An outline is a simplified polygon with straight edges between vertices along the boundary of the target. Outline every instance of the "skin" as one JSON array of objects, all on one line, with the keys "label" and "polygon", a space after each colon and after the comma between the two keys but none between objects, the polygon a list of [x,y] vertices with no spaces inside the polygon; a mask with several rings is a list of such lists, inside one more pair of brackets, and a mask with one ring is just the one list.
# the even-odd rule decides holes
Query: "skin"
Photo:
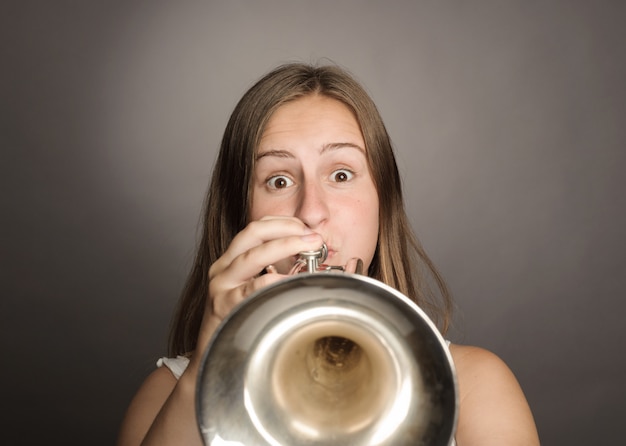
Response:
[{"label": "skin", "polygon": [[[363,139],[358,123],[348,108],[338,101],[320,96],[308,96],[281,106],[270,119],[257,150],[250,208],[250,223],[236,236],[226,252],[210,269],[209,297],[198,342],[199,350],[204,350],[215,328],[236,304],[258,289],[282,279],[293,263],[295,255],[300,251],[318,249],[323,240],[329,247],[328,265],[353,264],[355,256],[362,259],[366,270],[373,257],[378,237],[378,197],[367,164]],[[451,345],[451,351],[457,370],[460,399],[459,421],[456,439],[458,446],[521,445],[538,445],[539,441],[531,412],[520,387],[511,371],[496,355],[475,347]],[[188,367],[178,381],[166,367],[158,368],[148,376],[131,403],[121,430],[118,445],[185,444],[202,444],[196,423],[194,404],[195,384],[201,355],[193,354]],[[258,274],[269,265],[269,274]]]},{"label": "skin", "polygon": [[[347,107],[340,102],[321,96],[312,96],[284,105],[277,110],[270,120],[262,137],[256,156],[250,213],[251,219],[256,220],[268,215],[294,216],[312,230],[321,235],[328,247],[328,257],[326,263],[333,265],[345,265],[352,257],[362,258],[365,266],[369,266],[375,252],[378,233],[378,194],[370,173],[365,152],[365,144],[358,123]],[[276,265],[279,272],[286,272],[293,262],[291,258]]]}]

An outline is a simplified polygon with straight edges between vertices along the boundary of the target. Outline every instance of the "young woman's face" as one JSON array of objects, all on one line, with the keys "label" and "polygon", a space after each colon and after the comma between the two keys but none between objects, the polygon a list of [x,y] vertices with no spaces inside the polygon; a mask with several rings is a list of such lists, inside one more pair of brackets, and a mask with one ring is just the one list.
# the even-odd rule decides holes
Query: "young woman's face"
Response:
[{"label": "young woman's face", "polygon": [[365,272],[371,263],[377,244],[379,225],[379,205],[377,192],[367,164],[364,140],[359,126],[352,112],[342,102],[323,96],[311,95],[286,104],[277,109],[269,121],[256,152],[256,160],[253,178],[250,218],[256,220],[265,216],[293,216],[298,218],[314,231],[322,236],[329,249],[327,264],[343,266],[349,259],[357,257],[363,260]]}]

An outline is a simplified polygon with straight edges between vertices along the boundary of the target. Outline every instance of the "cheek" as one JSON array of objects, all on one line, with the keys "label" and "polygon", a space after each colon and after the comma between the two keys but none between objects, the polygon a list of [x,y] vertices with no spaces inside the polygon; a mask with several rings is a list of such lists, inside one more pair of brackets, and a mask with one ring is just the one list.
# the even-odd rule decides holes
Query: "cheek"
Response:
[{"label": "cheek", "polygon": [[249,213],[249,220],[252,221],[258,220],[266,216],[291,216],[293,213],[289,200],[285,199],[279,200],[271,200],[261,197],[253,192],[252,201]]},{"label": "cheek", "polygon": [[369,221],[367,225],[368,231],[369,244],[371,251],[372,257],[375,250],[378,242],[379,234],[379,211],[378,206],[370,207]]},{"label": "cheek", "polygon": [[250,208],[249,213],[249,221],[255,221],[260,219],[263,215],[263,211],[260,207],[260,206],[254,204],[254,201]]},{"label": "cheek", "polygon": [[361,228],[361,232],[368,234],[376,233],[378,232],[379,220],[378,207],[376,203],[367,202],[360,205],[358,211],[352,213],[353,219],[352,223]]},{"label": "cheek", "polygon": [[266,200],[263,200],[258,191],[253,188],[251,195],[251,202],[249,210],[249,220],[252,221],[258,220],[263,217],[266,213],[267,204]]},{"label": "cheek", "polygon": [[379,221],[379,203],[378,196],[375,190],[370,192],[369,199],[364,202],[365,215],[363,223],[369,228],[369,232],[376,234],[376,240],[378,235]]},{"label": "cheek", "polygon": [[359,238],[354,241],[364,256],[363,260],[370,261],[375,251],[378,242],[379,224],[379,209],[377,197],[359,203],[356,209],[350,213],[351,219],[347,227],[352,228],[353,234]]}]

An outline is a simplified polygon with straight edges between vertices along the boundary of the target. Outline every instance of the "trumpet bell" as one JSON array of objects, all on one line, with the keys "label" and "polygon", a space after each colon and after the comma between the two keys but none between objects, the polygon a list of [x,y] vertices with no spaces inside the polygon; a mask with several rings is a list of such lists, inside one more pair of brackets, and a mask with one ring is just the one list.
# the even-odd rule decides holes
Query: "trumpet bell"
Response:
[{"label": "trumpet bell", "polygon": [[349,274],[299,274],[261,290],[247,299],[220,325],[203,357],[196,390],[196,410],[201,434],[206,445],[216,446],[269,445],[449,445],[457,423],[458,404],[456,373],[446,343],[432,322],[417,305],[395,290],[371,278]]}]

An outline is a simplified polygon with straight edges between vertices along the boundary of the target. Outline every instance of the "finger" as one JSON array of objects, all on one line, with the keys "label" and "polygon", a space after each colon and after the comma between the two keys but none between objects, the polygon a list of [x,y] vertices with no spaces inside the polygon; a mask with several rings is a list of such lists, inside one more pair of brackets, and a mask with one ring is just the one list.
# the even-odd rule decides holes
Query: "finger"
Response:
[{"label": "finger", "polygon": [[220,275],[213,278],[214,281],[219,281],[219,286],[225,289],[234,287],[239,285],[246,280],[258,275],[266,266],[296,255],[300,252],[310,250],[319,249],[323,241],[319,234],[314,233],[302,236],[292,236],[275,239],[254,247],[244,252],[238,256],[222,271]]},{"label": "finger", "polygon": [[264,217],[261,219],[250,223],[240,232],[235,237],[224,254],[212,265],[209,271],[209,279],[220,273],[232,263],[235,258],[252,248],[263,244],[268,241],[282,237],[291,236],[301,236],[313,233],[308,227],[298,219],[294,217]]},{"label": "finger", "polygon": [[217,294],[213,302],[213,314],[221,320],[230,314],[234,308],[252,294],[269,285],[277,282],[288,276],[278,274],[271,274],[258,277],[247,281],[239,286],[232,289],[224,293]]}]

